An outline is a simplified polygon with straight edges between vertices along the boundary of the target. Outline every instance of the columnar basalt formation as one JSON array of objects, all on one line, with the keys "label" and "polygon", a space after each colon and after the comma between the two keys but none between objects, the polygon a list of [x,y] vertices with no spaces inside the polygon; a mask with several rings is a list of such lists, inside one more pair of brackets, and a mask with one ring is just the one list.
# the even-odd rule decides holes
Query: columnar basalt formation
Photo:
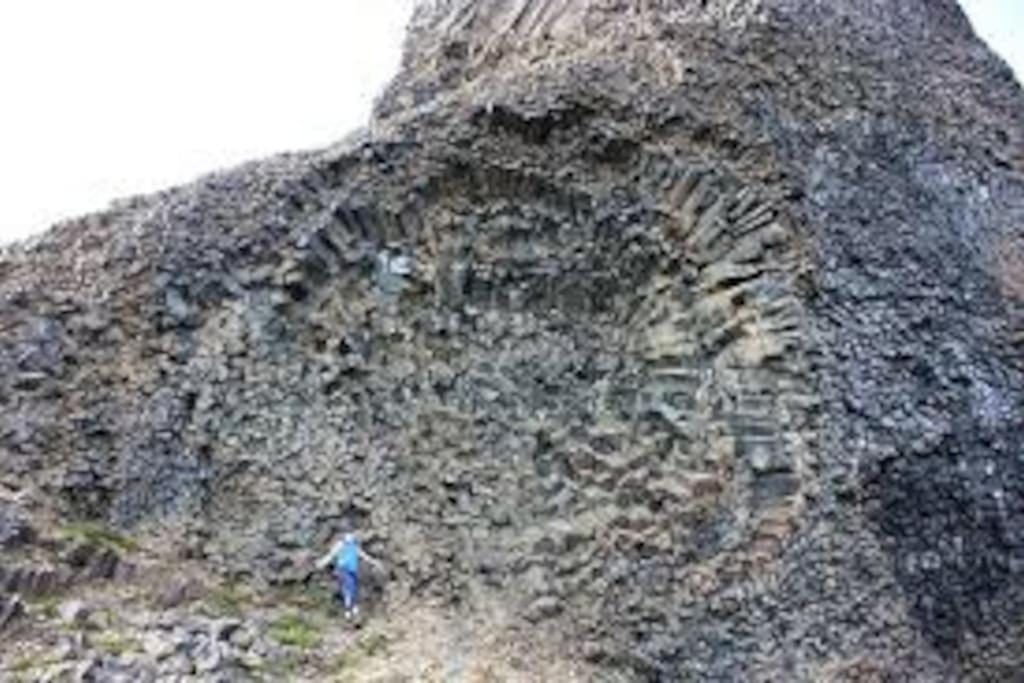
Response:
[{"label": "columnar basalt formation", "polygon": [[1009,680],[1023,664],[1024,529],[1024,346],[1024,98],[1007,67],[986,51],[952,1],[674,0],[441,0],[421,5],[412,21],[403,69],[381,98],[370,128],[332,149],[259,162],[58,226],[36,241],[9,248],[0,261],[0,456],[10,489],[37,488],[67,517],[98,519],[143,533],[177,532],[190,554],[225,572],[285,582],[302,578],[304,558],[342,528],[355,524],[393,570],[379,600],[394,607],[435,600],[485,630],[490,622],[545,642],[569,661],[588,661],[606,680]]}]

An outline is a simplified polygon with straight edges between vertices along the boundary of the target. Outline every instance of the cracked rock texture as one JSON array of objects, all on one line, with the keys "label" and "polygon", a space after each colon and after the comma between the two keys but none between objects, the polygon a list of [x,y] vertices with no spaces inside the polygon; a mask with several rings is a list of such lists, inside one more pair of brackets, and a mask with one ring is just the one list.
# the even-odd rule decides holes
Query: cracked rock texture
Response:
[{"label": "cracked rock texture", "polygon": [[[330,149],[262,161],[62,224],[0,256],[0,459],[9,489],[39,488],[62,516],[178,533],[191,555],[226,573],[285,582],[302,578],[309,556],[345,527],[356,526],[390,568],[380,601],[441,600],[450,610],[550,634],[567,660],[586,660],[607,680],[824,681],[1009,681],[1024,665],[1024,98],[1009,69],[978,40],[953,0],[506,0],[441,0],[420,5],[410,27],[404,67],[380,99],[369,128]],[[3,544],[18,540],[19,520],[0,510]]]}]

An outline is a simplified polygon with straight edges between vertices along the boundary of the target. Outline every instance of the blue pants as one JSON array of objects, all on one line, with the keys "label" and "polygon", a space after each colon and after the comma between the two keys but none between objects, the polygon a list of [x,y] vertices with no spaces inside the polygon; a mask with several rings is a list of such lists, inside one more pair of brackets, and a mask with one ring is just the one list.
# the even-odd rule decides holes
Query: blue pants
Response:
[{"label": "blue pants", "polygon": [[339,595],[346,609],[350,609],[356,606],[358,599],[359,579],[357,573],[347,570],[341,570],[336,574],[339,586]]}]

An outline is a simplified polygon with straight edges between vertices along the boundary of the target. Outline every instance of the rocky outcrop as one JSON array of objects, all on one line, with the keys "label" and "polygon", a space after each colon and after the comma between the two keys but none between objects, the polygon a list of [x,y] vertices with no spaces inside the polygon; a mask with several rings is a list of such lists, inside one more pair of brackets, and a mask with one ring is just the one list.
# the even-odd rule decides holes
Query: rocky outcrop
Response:
[{"label": "rocky outcrop", "polygon": [[1024,434],[1024,292],[1020,285],[1024,216],[1024,99],[1010,72],[977,41],[954,2],[581,1],[425,2],[411,28],[405,67],[382,98],[369,131],[329,150],[262,161],[66,224],[5,253],[0,263],[0,457],[13,478],[42,488],[63,514],[177,534],[181,552],[227,572],[285,583],[308,574],[308,558],[342,528],[357,526],[390,570],[376,598],[393,607],[436,599],[453,613],[501,621],[615,677],[645,680],[988,680],[1008,677],[1024,656],[1016,638],[1024,596],[1019,443]]}]

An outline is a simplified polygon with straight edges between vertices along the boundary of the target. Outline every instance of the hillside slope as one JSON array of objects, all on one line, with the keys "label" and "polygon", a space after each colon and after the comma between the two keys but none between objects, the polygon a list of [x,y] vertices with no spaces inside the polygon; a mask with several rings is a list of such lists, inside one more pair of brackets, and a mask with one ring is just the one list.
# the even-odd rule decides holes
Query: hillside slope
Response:
[{"label": "hillside slope", "polygon": [[1008,68],[987,51],[952,0],[816,2],[812,0],[440,0],[421,5],[410,28],[404,68],[381,98],[368,130],[329,150],[267,159],[65,224],[0,256],[0,461],[10,509],[54,526],[90,519],[242,584],[291,584],[308,579],[310,559],[345,528],[357,527],[390,570],[374,598],[385,629],[417,606],[432,606],[447,624],[475,624],[450,638],[467,646],[491,628],[538,649],[553,666],[586,665],[582,679],[763,681],[1000,680],[1022,667],[1024,464],[1024,97]]}]

